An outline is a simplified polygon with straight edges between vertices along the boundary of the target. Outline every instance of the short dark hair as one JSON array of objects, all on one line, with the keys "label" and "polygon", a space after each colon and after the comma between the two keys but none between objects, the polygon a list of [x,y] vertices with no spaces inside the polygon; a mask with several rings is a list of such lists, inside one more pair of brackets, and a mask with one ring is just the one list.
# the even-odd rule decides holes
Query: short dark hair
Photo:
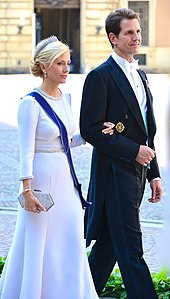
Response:
[{"label": "short dark hair", "polygon": [[121,26],[120,25],[122,20],[125,19],[137,19],[139,22],[140,24],[140,17],[139,13],[133,11],[133,10],[125,8],[120,8],[115,11],[110,13],[107,17],[105,23],[105,29],[108,37],[110,32],[114,33],[117,37],[118,36],[121,30]]}]

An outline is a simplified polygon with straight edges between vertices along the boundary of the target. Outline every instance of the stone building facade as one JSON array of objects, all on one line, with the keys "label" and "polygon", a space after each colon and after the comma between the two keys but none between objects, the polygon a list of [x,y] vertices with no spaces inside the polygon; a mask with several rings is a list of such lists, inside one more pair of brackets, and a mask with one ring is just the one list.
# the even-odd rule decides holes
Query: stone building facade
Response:
[{"label": "stone building facade", "polygon": [[28,71],[29,62],[34,44],[35,28],[33,16],[34,8],[34,0],[22,0],[18,1],[8,0],[4,1],[0,0],[0,73],[10,73],[12,72],[17,73],[24,72]]},{"label": "stone building facade", "polygon": [[72,60],[71,71],[74,73],[82,73],[87,72],[105,60],[110,54],[112,50],[105,33],[104,25],[105,19],[109,12],[121,7],[129,7],[139,12],[141,16],[143,41],[138,57],[142,68],[149,72],[170,73],[170,35],[166,32],[170,26],[170,20],[169,16],[170,4],[170,0],[145,0],[141,1],[137,0],[61,0],[0,0],[0,73],[22,73],[29,72],[29,62],[36,43],[43,38],[53,34],[69,44],[72,54]]}]

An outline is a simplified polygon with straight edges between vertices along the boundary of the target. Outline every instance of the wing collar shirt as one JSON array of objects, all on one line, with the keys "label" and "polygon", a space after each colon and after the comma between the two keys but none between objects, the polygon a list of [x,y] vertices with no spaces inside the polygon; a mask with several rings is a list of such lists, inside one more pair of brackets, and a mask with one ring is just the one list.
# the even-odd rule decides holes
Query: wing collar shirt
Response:
[{"label": "wing collar shirt", "polygon": [[[136,60],[133,58],[132,62],[129,63],[126,59],[123,58],[118,55],[113,50],[112,57],[115,61],[120,67],[126,76],[136,96],[141,112],[145,126],[145,128],[148,136],[147,117],[147,100],[145,90],[141,79],[139,74],[137,70],[139,69],[138,60]],[[152,180],[160,180],[160,178],[156,178]]]},{"label": "wing collar shirt", "polygon": [[117,55],[113,50],[112,57],[120,67],[126,76],[134,92],[138,102],[143,119],[145,126],[145,128],[148,135],[147,122],[147,116],[146,118],[147,110],[147,100],[145,90],[141,79],[139,74],[137,70],[139,69],[138,62],[139,61],[134,59],[130,63],[125,59]]}]

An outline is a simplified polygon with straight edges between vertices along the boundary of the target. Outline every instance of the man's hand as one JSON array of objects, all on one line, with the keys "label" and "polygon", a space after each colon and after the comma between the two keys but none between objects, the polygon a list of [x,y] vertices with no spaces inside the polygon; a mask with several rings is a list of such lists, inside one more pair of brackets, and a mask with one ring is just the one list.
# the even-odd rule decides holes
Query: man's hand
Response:
[{"label": "man's hand", "polygon": [[150,183],[151,191],[152,189],[151,198],[150,197],[149,202],[154,203],[156,203],[160,201],[162,197],[162,190],[161,181],[159,180],[152,180]]},{"label": "man's hand", "polygon": [[154,150],[153,150],[149,147],[144,145],[140,145],[140,146],[136,159],[136,161],[142,165],[147,166],[152,160],[155,156],[155,154],[156,154]]},{"label": "man's hand", "polygon": [[110,122],[105,122],[104,121],[103,126],[107,127],[101,131],[105,134],[113,135],[112,134],[114,133],[114,129],[113,129],[115,126],[116,125]]}]

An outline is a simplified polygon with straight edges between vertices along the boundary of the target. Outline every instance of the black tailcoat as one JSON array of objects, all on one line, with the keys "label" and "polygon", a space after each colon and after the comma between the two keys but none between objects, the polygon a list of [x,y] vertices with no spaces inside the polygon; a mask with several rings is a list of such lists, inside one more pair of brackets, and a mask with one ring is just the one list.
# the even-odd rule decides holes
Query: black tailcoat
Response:
[{"label": "black tailcoat", "polygon": [[[134,92],[125,74],[110,55],[107,61],[89,73],[86,78],[83,90],[82,102],[80,116],[80,131],[83,138],[93,146],[90,181],[88,193],[88,200],[93,203],[86,213],[86,241],[88,246],[92,240],[98,239],[103,228],[103,218],[107,213],[107,225],[109,228],[115,251],[115,260],[118,260],[124,280],[127,290],[130,285],[130,280],[135,279],[140,271],[141,265],[136,266],[136,270],[127,270],[131,260],[129,256],[142,256],[142,251],[140,227],[139,222],[139,208],[143,194],[146,176],[149,181],[160,176],[156,158],[153,159],[148,170],[142,166],[135,160],[140,146],[147,144],[154,149],[153,139],[156,132],[156,126],[152,106],[152,96],[148,84],[147,78],[144,72],[140,70],[138,71],[143,83],[145,89],[147,100],[147,110],[148,136],[147,135],[144,123],[138,102]],[[103,124],[106,120],[115,124],[121,122],[125,128],[121,133],[115,130],[113,135],[107,135],[102,132]],[[151,291],[150,295],[142,297],[136,295],[135,299],[140,298],[146,299],[157,298],[151,295],[155,292],[151,284]],[[124,258],[128,250],[131,252],[126,260]],[[130,272],[134,274],[129,279],[129,284],[127,277]],[[136,290],[141,291],[144,287],[137,286]],[[142,178],[143,173],[145,173],[144,181]],[[143,282],[139,274],[139,281]],[[124,248],[128,248],[125,253]]]}]

